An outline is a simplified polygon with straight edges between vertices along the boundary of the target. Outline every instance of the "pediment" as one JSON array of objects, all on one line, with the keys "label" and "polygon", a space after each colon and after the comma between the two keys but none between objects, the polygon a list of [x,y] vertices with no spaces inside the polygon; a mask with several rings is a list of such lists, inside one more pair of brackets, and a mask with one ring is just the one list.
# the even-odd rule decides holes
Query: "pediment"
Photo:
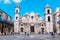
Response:
[{"label": "pediment", "polygon": [[39,16],[39,13],[33,12],[34,11],[30,12],[29,12],[25,14],[26,18],[28,16]]}]

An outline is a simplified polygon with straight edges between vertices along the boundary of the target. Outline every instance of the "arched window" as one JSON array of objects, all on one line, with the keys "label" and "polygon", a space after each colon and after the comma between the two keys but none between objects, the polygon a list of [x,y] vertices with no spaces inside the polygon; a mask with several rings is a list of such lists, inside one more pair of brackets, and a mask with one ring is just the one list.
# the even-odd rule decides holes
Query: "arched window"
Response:
[{"label": "arched window", "polygon": [[43,24],[42,25],[43,27]]},{"label": "arched window", "polygon": [[50,16],[48,16],[48,20],[50,23]]},{"label": "arched window", "polygon": [[32,19],[35,17],[31,16],[31,20]]},{"label": "arched window", "polygon": [[16,13],[18,13],[18,10],[16,10]]},{"label": "arched window", "polygon": [[15,18],[18,19],[18,17]]},{"label": "arched window", "polygon": [[47,10],[47,13],[50,14],[50,10]]},{"label": "arched window", "polygon": [[23,24],[20,25],[23,26]]}]

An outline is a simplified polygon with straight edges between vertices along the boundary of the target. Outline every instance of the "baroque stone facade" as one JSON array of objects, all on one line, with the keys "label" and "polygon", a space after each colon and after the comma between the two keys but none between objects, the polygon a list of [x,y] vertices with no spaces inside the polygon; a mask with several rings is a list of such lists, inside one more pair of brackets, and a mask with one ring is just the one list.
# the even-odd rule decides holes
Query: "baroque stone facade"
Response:
[{"label": "baroque stone facade", "polygon": [[[45,6],[44,13],[45,11],[44,16],[45,14],[44,21],[42,18],[40,14],[39,13],[31,12],[26,13],[24,16],[20,16],[20,8],[18,4],[17,3],[15,10],[15,15],[14,19],[15,17],[14,24],[14,32],[16,33],[23,34],[27,33],[32,34],[36,34],[43,33],[41,34],[53,32],[58,33],[60,33],[60,31],[57,30],[59,30],[58,26],[59,27],[58,23],[55,21],[57,20],[59,19],[55,18],[59,15],[59,12],[60,8],[57,8],[54,13],[51,11],[51,8],[48,4]],[[56,15],[57,15],[57,16],[56,16]],[[55,19],[56,19],[56,20],[55,20]]]}]

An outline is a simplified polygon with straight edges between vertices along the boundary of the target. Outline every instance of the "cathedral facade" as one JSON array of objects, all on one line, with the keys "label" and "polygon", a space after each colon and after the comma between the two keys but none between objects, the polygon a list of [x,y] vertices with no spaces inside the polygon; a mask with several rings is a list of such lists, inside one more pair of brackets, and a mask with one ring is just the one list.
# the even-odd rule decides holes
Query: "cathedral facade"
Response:
[{"label": "cathedral facade", "polygon": [[58,17],[60,8],[55,8],[57,9],[53,12],[52,13],[51,7],[47,4],[44,9],[44,13],[45,11],[44,15],[44,19],[42,19],[41,15],[39,13],[31,12],[26,13],[24,16],[20,16],[20,9],[19,5],[16,5],[15,11],[15,15],[14,19],[15,17],[14,24],[14,32],[16,33],[23,34],[27,33],[32,34],[37,34],[42,33],[42,34],[54,32],[56,33],[60,33],[58,20],[60,19]]}]

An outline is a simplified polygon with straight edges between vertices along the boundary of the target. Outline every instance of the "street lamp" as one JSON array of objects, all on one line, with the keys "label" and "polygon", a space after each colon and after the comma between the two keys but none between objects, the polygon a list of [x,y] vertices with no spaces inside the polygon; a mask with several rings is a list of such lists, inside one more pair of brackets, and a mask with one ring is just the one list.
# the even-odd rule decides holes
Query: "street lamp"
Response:
[{"label": "street lamp", "polygon": [[58,18],[59,30],[59,35],[60,33],[60,14],[59,12]]}]

